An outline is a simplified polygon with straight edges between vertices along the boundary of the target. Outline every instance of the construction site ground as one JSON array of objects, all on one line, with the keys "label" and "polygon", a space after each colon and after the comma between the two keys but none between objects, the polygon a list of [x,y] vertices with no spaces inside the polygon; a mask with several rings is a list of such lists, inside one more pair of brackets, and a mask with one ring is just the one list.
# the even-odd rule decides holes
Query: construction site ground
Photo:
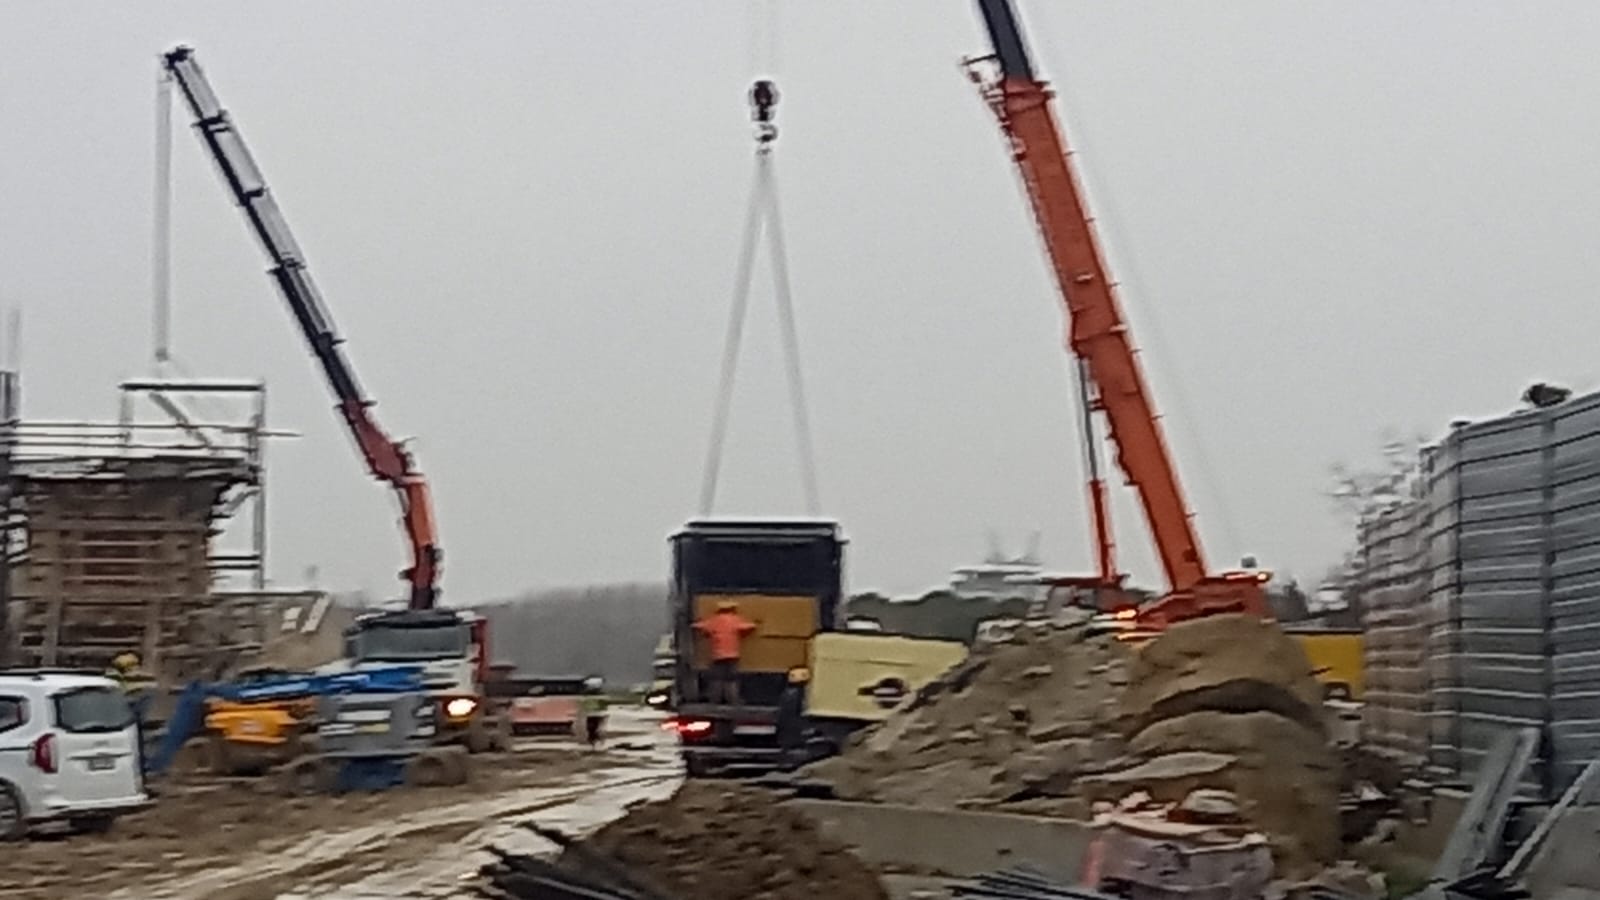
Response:
[{"label": "construction site ground", "polygon": [[3,848],[0,895],[17,900],[58,900],[90,896],[122,900],[354,900],[430,900],[468,896],[463,885],[488,858],[483,848],[490,845],[528,853],[550,848],[516,823],[529,819],[573,833],[586,832],[620,815],[628,803],[670,795],[680,781],[673,740],[658,728],[656,715],[641,710],[619,709],[612,714],[608,749],[593,754],[567,740],[521,740],[511,754],[475,756],[471,782],[464,787],[398,788],[380,792],[298,798],[281,796],[269,779],[196,778],[162,786],[160,799],[150,810],[119,820],[109,834],[39,837]]}]

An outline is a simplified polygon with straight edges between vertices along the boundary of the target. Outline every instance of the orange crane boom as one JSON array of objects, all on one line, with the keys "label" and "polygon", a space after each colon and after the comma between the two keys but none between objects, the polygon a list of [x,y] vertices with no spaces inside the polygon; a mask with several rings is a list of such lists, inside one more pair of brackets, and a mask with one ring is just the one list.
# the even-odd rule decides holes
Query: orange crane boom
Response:
[{"label": "orange crane boom", "polygon": [[[1135,488],[1171,592],[1150,614],[1151,619],[1177,619],[1221,609],[1241,609],[1264,615],[1266,607],[1258,573],[1210,573],[1139,362],[1055,113],[1050,88],[1036,76],[1010,0],[978,0],[992,42],[993,54],[967,64],[986,102],[997,117],[1022,180],[1065,307],[1069,350],[1082,362],[1096,390],[1094,408],[1102,413],[1127,481]],[[1109,534],[1099,534],[1101,560],[1109,559]]]},{"label": "orange crane boom", "polygon": [[341,348],[342,341],[290,230],[249,150],[188,47],[177,47],[164,55],[164,67],[177,84],[195,118],[195,129],[272,265],[270,272],[279,288],[338,402],[337,408],[373,476],[391,486],[401,505],[403,525],[412,554],[412,563],[400,574],[409,586],[409,609],[432,609],[435,605],[441,556],[428,484],[402,443],[389,437],[372,416],[373,401],[365,394]]}]

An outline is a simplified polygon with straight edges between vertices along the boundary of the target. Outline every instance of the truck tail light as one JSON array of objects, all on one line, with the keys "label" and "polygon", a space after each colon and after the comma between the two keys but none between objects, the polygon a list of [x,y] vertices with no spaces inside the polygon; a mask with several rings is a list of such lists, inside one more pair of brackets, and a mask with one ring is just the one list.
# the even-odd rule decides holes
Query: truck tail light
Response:
[{"label": "truck tail light", "polygon": [[691,719],[681,718],[672,720],[672,728],[682,737],[697,737],[702,736],[710,732],[712,728],[712,722],[704,719]]},{"label": "truck tail light", "polygon": [[56,774],[58,770],[58,762],[56,750],[56,739],[54,733],[46,733],[35,740],[30,747],[30,763],[41,771],[47,774]]}]

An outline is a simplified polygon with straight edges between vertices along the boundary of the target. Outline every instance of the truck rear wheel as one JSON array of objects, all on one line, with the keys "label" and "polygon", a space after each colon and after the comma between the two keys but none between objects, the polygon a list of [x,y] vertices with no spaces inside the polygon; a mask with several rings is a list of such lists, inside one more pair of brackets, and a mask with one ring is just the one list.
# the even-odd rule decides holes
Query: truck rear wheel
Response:
[{"label": "truck rear wheel", "polygon": [[513,745],[513,738],[510,719],[501,713],[493,718],[493,724],[490,730],[490,751],[500,753],[508,753],[512,751]]},{"label": "truck rear wheel", "polygon": [[491,737],[481,718],[475,720],[469,724],[465,734],[464,743],[468,752],[475,754],[487,752],[491,747]]},{"label": "truck rear wheel", "polygon": [[206,761],[205,766],[213,775],[228,776],[236,774],[237,765],[234,750],[225,736],[220,733],[212,733],[207,738],[204,751]]},{"label": "truck rear wheel", "polygon": [[436,747],[426,749],[408,762],[406,769],[406,782],[412,786],[427,787],[456,786],[465,783],[468,777],[467,754],[457,747]]},{"label": "truck rear wheel", "polygon": [[310,796],[331,791],[334,785],[333,767],[325,760],[319,757],[309,756],[296,759],[285,766],[280,775],[280,784],[285,794],[292,796]]},{"label": "truck rear wheel", "polygon": [[191,776],[203,773],[213,773],[209,738],[197,737],[186,742],[177,750],[172,759],[170,770],[176,774],[184,776]]}]

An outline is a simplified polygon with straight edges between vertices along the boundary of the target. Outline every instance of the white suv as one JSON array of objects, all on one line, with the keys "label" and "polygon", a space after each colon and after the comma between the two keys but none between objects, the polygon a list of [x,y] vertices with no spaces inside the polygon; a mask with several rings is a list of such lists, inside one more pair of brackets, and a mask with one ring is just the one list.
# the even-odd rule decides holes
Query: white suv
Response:
[{"label": "white suv", "polygon": [[118,815],[140,808],[151,802],[144,790],[138,729],[132,707],[119,685],[111,679],[86,673],[44,670],[0,670],[0,841],[23,837],[33,825],[62,821],[80,831],[104,831]]}]

